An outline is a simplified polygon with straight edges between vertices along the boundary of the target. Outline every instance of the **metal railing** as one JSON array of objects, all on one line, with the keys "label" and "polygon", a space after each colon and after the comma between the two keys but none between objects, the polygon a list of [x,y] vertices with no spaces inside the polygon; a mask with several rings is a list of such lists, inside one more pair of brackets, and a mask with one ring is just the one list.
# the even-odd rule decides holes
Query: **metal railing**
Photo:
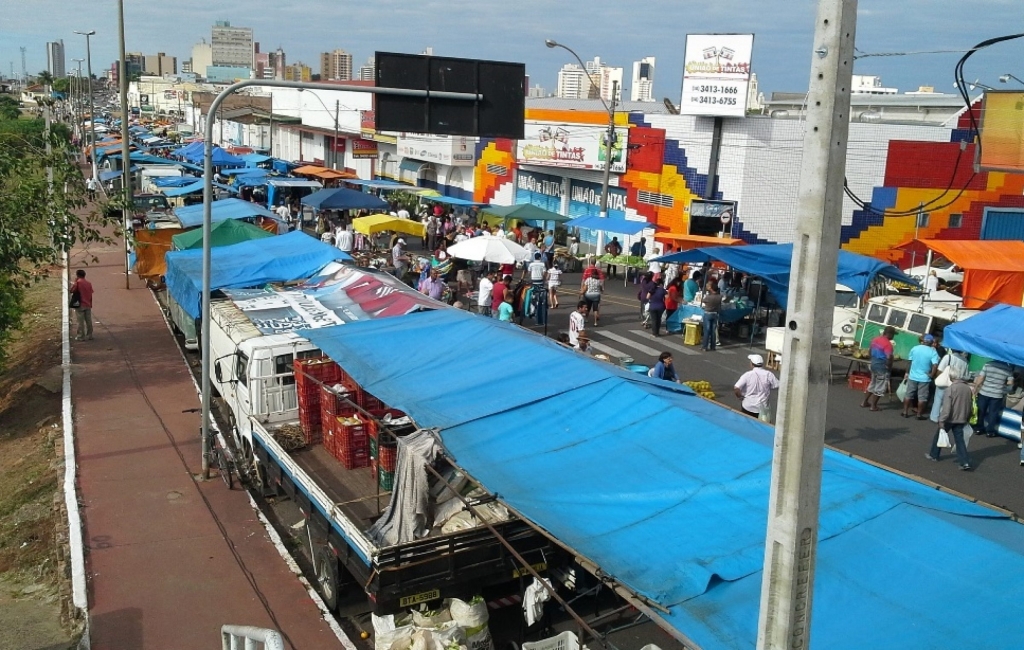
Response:
[{"label": "metal railing", "polygon": [[285,646],[282,635],[275,630],[250,626],[223,625],[221,630],[222,640],[222,650],[274,650],[284,650]]}]

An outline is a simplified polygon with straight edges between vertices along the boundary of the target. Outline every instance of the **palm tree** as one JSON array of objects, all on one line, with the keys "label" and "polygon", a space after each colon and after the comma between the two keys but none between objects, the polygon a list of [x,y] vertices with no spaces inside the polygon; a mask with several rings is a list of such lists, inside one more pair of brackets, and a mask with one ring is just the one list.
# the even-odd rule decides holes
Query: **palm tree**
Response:
[{"label": "palm tree", "polygon": [[52,97],[52,86],[54,79],[51,73],[47,70],[43,70],[36,75],[38,83],[43,84],[46,88],[48,97]]}]

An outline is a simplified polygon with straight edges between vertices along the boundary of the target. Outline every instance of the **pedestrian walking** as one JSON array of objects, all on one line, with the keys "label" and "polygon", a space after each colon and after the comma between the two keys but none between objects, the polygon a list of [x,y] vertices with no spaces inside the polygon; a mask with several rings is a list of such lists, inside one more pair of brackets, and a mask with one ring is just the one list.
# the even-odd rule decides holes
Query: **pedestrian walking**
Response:
[{"label": "pedestrian walking", "polygon": [[492,292],[495,286],[494,281],[496,275],[494,271],[489,271],[487,274],[481,277],[478,286],[477,304],[479,313],[484,316],[490,317],[492,313]]},{"label": "pedestrian walking", "polygon": [[76,272],[76,279],[69,288],[69,306],[76,311],[77,331],[76,340],[93,340],[92,310],[93,306],[93,287],[87,279],[85,270],[79,268]]},{"label": "pedestrian walking", "polygon": [[935,390],[929,418],[938,425],[940,408],[946,390],[952,382],[951,375],[954,369],[958,369],[960,376],[965,378],[969,376],[969,365],[967,354],[963,352],[959,352],[949,349],[939,363],[937,369],[937,375],[934,381]]},{"label": "pedestrian walking", "polygon": [[649,377],[661,379],[676,383],[680,382],[679,378],[674,367],[672,354],[666,351],[661,353],[657,362],[648,373]]},{"label": "pedestrian walking", "polygon": [[648,320],[647,297],[654,285],[654,278],[653,273],[647,272],[641,278],[637,295],[639,305],[640,319],[646,329],[648,326]]},{"label": "pedestrian walking", "polygon": [[548,294],[548,303],[552,309],[559,307],[557,291],[561,284],[562,269],[556,264],[546,271],[546,278]]},{"label": "pedestrian walking", "polygon": [[771,402],[771,392],[778,389],[780,384],[777,378],[771,371],[764,368],[764,358],[758,354],[752,354],[747,356],[751,366],[749,370],[741,376],[734,386],[734,393],[741,401],[741,410],[746,414],[768,423],[772,423]]},{"label": "pedestrian walking", "polygon": [[[547,309],[547,299],[548,289],[545,285],[545,280],[547,267],[541,253],[538,252],[524,270],[524,277],[528,274],[532,287],[532,299],[536,307],[535,318],[536,325],[543,325],[546,323]],[[524,312],[527,310],[524,304]]]},{"label": "pedestrian walking", "polygon": [[352,229],[352,225],[348,224],[343,228],[339,229],[336,235],[336,240],[335,244],[338,249],[346,253],[352,253],[354,242],[354,233]]},{"label": "pedestrian walking", "polygon": [[933,461],[939,461],[940,455],[939,439],[943,430],[952,435],[956,448],[957,460],[960,469],[966,471],[973,470],[964,437],[965,427],[968,423],[973,413],[973,391],[960,374],[960,368],[951,369],[950,378],[952,383],[945,392],[941,406],[939,416],[940,428],[934,434],[930,450],[926,454],[926,458]]},{"label": "pedestrian walking", "polygon": [[503,300],[500,304],[497,312],[498,320],[502,322],[511,322],[514,314],[514,310],[512,304],[512,296],[510,292],[506,292]]},{"label": "pedestrian walking", "polygon": [[[614,258],[620,256],[622,253],[622,246],[617,237],[613,236],[612,240],[604,247],[604,253]],[[617,265],[608,262],[606,269],[610,277],[617,277]]]},{"label": "pedestrian walking", "polygon": [[492,289],[491,309],[494,317],[498,317],[500,307],[506,296],[511,294],[511,284],[513,279],[511,275],[503,275],[501,280],[495,283]]},{"label": "pedestrian walking", "polygon": [[703,315],[702,322],[702,350],[707,351],[715,351],[717,346],[717,330],[722,303],[722,298],[716,287],[714,280],[708,280],[702,300]]},{"label": "pedestrian walking", "polygon": [[984,364],[976,379],[975,386],[977,393],[978,419],[978,433],[983,433],[988,437],[997,437],[999,424],[1005,404],[1005,398],[1013,384],[1012,368],[1002,361],[994,360]]},{"label": "pedestrian walking", "polygon": [[99,184],[97,180],[93,177],[89,177],[86,182],[86,186],[88,197],[90,201],[95,201],[97,192],[99,188]]},{"label": "pedestrian walking", "polygon": [[585,329],[586,317],[588,310],[588,301],[582,300],[577,303],[577,309],[569,316],[569,341],[574,347],[577,343],[579,333]]},{"label": "pedestrian walking", "polygon": [[878,405],[879,399],[890,390],[890,379],[894,352],[892,341],[895,335],[895,327],[887,326],[881,334],[873,339],[869,346],[869,353],[871,378],[860,407],[869,407],[871,411],[879,411]]},{"label": "pedestrian walking", "polygon": [[651,328],[653,336],[660,337],[660,331],[663,317],[666,310],[666,301],[667,293],[664,287],[664,281],[662,277],[656,277],[652,286],[646,298],[648,305],[648,309],[650,316]]},{"label": "pedestrian walking", "polygon": [[906,386],[906,392],[903,404],[902,417],[906,418],[911,417],[911,404],[916,400],[916,415],[918,420],[924,420],[928,418],[923,414],[924,408],[928,401],[932,379],[936,376],[936,369],[940,359],[934,348],[935,338],[930,334],[925,334],[921,339],[921,343],[911,349],[908,355],[910,366]]},{"label": "pedestrian walking", "polygon": [[585,272],[581,283],[580,294],[587,307],[587,312],[593,314],[593,326],[598,327],[600,305],[605,286],[603,274],[592,259],[591,264]]},{"label": "pedestrian walking", "polygon": [[669,327],[668,322],[679,308],[679,303],[681,299],[682,283],[681,278],[677,275],[666,285],[666,294],[665,303],[666,307],[665,316],[666,331],[669,331]]}]

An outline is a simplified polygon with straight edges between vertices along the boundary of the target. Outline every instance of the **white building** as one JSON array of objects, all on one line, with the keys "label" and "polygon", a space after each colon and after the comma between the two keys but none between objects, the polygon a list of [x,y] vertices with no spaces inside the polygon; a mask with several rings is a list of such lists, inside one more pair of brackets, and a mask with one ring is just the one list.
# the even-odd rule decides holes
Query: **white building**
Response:
[{"label": "white building", "polygon": [[212,28],[212,64],[216,66],[233,67],[244,67],[253,68],[253,32],[251,28],[243,27],[232,27],[228,21],[217,21]]},{"label": "white building", "polygon": [[633,68],[631,84],[630,99],[635,102],[654,102],[653,87],[655,68],[655,57],[645,57],[633,63]]},{"label": "white building", "polygon": [[586,99],[591,85],[585,70],[576,64],[569,63],[563,66],[558,73],[558,79],[556,93],[556,97],[567,99]]},{"label": "white building", "polygon": [[[616,102],[621,102],[621,96],[623,76],[623,69],[609,66],[601,61],[600,57],[596,57],[591,61],[585,62],[586,72],[591,75],[594,81],[600,89],[599,97],[607,102],[611,101],[613,84],[617,84]],[[592,96],[589,92],[585,90],[581,98],[586,98]]]},{"label": "white building", "polygon": [[213,65],[213,54],[212,45],[208,43],[204,39],[199,43],[194,45],[192,49],[191,60],[191,69],[190,71],[202,77],[206,77],[207,68]]},{"label": "white building", "polygon": [[528,93],[528,97],[535,98],[542,98],[547,96],[546,90],[538,84],[536,84],[529,88]]},{"label": "white building", "polygon": [[375,81],[375,61],[374,57],[370,57],[366,63],[360,66],[356,79],[363,81]]},{"label": "white building", "polygon": [[855,95],[859,94],[882,95],[893,95],[898,94],[898,88],[883,87],[881,78],[879,76],[859,75],[853,75],[851,83],[851,93]]}]

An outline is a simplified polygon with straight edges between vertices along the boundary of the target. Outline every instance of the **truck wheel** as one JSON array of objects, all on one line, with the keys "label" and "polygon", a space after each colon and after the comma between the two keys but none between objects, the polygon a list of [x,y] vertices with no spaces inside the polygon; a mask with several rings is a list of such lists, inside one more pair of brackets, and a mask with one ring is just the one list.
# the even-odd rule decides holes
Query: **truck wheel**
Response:
[{"label": "truck wheel", "polygon": [[338,602],[338,570],[337,561],[327,546],[321,546],[316,553],[314,566],[316,574],[317,591],[323,599],[328,609],[332,612],[336,610]]}]

